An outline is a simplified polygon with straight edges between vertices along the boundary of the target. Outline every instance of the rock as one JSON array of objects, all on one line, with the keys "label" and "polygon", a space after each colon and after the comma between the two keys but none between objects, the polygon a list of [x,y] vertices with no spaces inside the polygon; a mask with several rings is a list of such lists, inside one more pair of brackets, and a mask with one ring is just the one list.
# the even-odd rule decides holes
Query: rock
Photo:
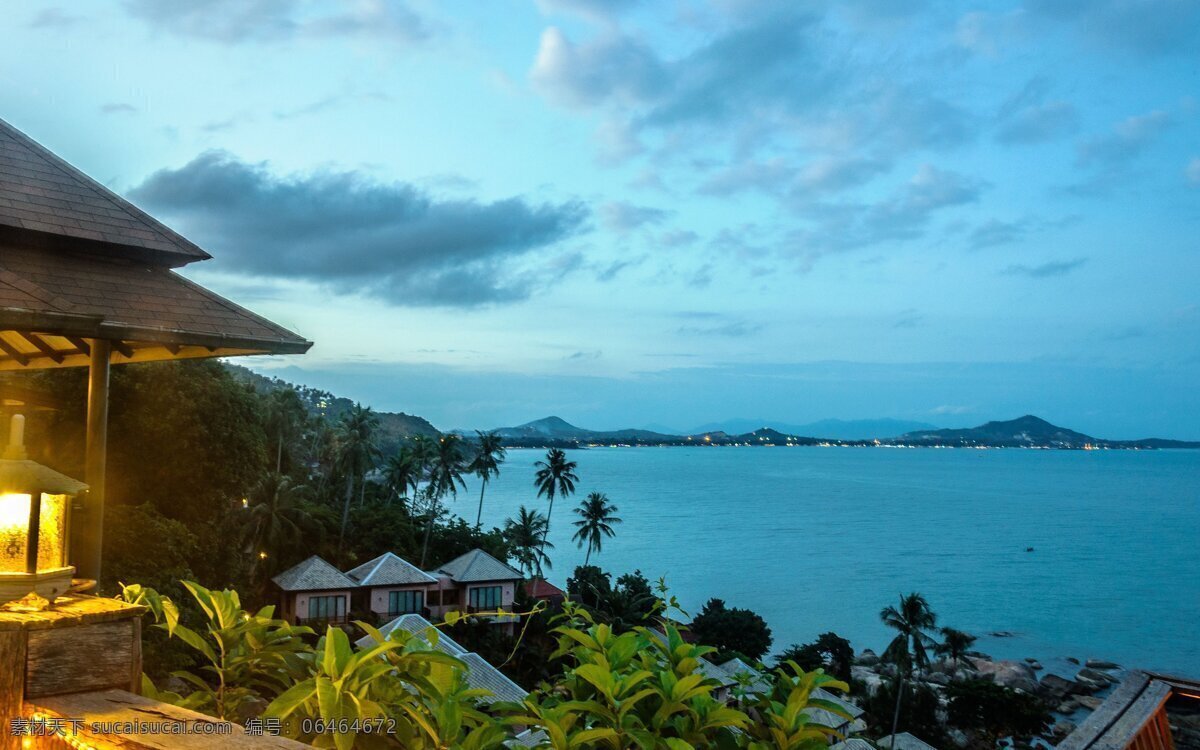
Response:
[{"label": "rock", "polygon": [[1077,692],[1091,694],[1106,688],[1110,685],[1110,678],[1107,674],[1086,668],[1079,670],[1075,677],[1075,681],[1079,688]]},{"label": "rock", "polygon": [[1103,670],[1119,669],[1120,667],[1115,663],[1110,661],[1094,659],[1089,659],[1085,662],[1085,666],[1089,668]]},{"label": "rock", "polygon": [[947,730],[946,735],[954,746],[960,748],[966,748],[969,744],[969,739],[964,732],[956,728],[951,728]]},{"label": "rock", "polygon": [[977,651],[969,651],[964,654],[973,659],[980,659],[988,661],[992,660],[991,656],[985,653]]},{"label": "rock", "polygon": [[934,672],[926,676],[925,681],[931,683],[941,686],[946,686],[952,682],[950,675],[940,672]]},{"label": "rock", "polygon": [[1074,698],[1069,698],[1057,706],[1055,710],[1058,713],[1065,715],[1069,715],[1078,709],[1079,705]]},{"label": "rock", "polygon": [[1094,681],[1101,684],[1114,684],[1120,681],[1106,672],[1088,667],[1086,667],[1078,672],[1076,679],[1078,680],[1081,677]]},{"label": "rock", "polygon": [[866,649],[858,654],[854,661],[854,665],[871,666],[878,664],[880,659],[876,653],[870,649]]},{"label": "rock", "polygon": [[1073,664],[1077,665],[1081,664],[1079,660],[1073,657],[1066,657],[1066,661]]},{"label": "rock", "polygon": [[1077,691],[1077,687],[1074,682],[1053,674],[1047,674],[1041,678],[1039,685],[1042,693],[1055,699],[1060,701]]},{"label": "rock", "polygon": [[1056,740],[1060,741],[1068,736],[1075,731],[1076,726],[1073,722],[1064,719],[1055,723],[1051,729],[1051,736]]},{"label": "rock", "polygon": [[1014,633],[1010,631],[993,631],[988,634],[992,637],[1001,638],[1009,638],[1014,637]]},{"label": "rock", "polygon": [[876,668],[877,673],[881,676],[887,678],[894,678],[897,673],[897,669],[894,664],[886,663],[881,663]]},{"label": "rock", "polygon": [[1029,664],[1030,668],[1036,671],[1039,671],[1043,670],[1043,667],[1038,660],[1027,660],[1028,665]]},{"label": "rock", "polygon": [[1089,695],[1084,695],[1080,696],[1077,696],[1074,700],[1081,706],[1089,710],[1093,711],[1100,707],[1104,702],[1103,699]]},{"label": "rock", "polygon": [[1037,692],[1039,688],[1039,683],[1035,673],[1026,663],[1014,661],[993,661],[975,660],[974,665],[981,676],[991,676],[995,683],[1031,694]]}]

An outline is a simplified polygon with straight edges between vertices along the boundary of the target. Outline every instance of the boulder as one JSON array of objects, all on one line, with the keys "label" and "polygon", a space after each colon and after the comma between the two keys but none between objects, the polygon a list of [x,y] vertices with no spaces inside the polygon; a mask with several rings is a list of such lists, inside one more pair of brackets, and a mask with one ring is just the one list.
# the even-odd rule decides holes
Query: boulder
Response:
[{"label": "boulder", "polygon": [[1094,669],[1106,670],[1117,669],[1121,668],[1115,663],[1110,661],[1095,659],[1088,659],[1085,663],[1086,667]]},{"label": "boulder", "polygon": [[1042,693],[1055,699],[1060,701],[1077,691],[1077,687],[1074,682],[1054,674],[1047,674],[1041,678],[1039,685]]},{"label": "boulder", "polygon": [[1075,701],[1081,706],[1091,711],[1093,711],[1100,707],[1104,702],[1104,700],[1098,697],[1089,695],[1084,695],[1075,697]]},{"label": "boulder", "polygon": [[852,679],[863,683],[867,694],[871,696],[875,695],[882,683],[882,678],[876,673],[867,667],[855,665],[851,667],[851,675]]},{"label": "boulder", "polygon": [[1057,741],[1061,741],[1075,731],[1076,726],[1073,722],[1064,719],[1055,723],[1051,729],[1051,737]]},{"label": "boulder", "polygon": [[993,631],[988,634],[992,637],[1001,638],[1009,638],[1014,637],[1014,633],[1010,631]]},{"label": "boulder", "polygon": [[1091,680],[1103,683],[1115,684],[1120,681],[1111,674],[1090,667],[1086,667],[1079,671],[1078,675],[1082,675]]},{"label": "boulder", "polygon": [[1080,664],[1080,662],[1077,658],[1071,657],[1066,657],[1066,661],[1073,664],[1078,665]]},{"label": "boulder", "polygon": [[1027,660],[1028,665],[1029,664],[1030,668],[1036,671],[1040,671],[1043,670],[1043,667],[1039,661],[1035,660]]},{"label": "boulder", "polygon": [[950,675],[942,672],[934,672],[926,675],[925,680],[928,683],[932,683],[941,686],[949,685],[952,681]]},{"label": "boulder", "polygon": [[1097,673],[1093,670],[1089,670],[1086,668],[1079,671],[1075,677],[1075,682],[1079,686],[1077,692],[1082,693],[1089,694],[1097,692],[1108,687],[1110,683],[1105,677],[1097,676],[1104,673]]},{"label": "boulder", "polygon": [[1068,698],[1068,699],[1058,704],[1055,710],[1058,714],[1069,715],[1078,709],[1079,705],[1074,698]]},{"label": "boulder", "polygon": [[1000,685],[1032,694],[1037,692],[1039,688],[1039,683],[1035,673],[1028,665],[1022,662],[1001,660],[995,661],[975,660],[974,665],[981,677],[991,676],[994,682]]},{"label": "boulder", "polygon": [[947,737],[955,747],[962,748],[966,748],[969,744],[969,738],[962,730],[955,728],[949,728],[946,733]]},{"label": "boulder", "polygon": [[865,666],[872,666],[878,664],[880,659],[876,653],[870,649],[865,649],[857,655],[853,664]]}]

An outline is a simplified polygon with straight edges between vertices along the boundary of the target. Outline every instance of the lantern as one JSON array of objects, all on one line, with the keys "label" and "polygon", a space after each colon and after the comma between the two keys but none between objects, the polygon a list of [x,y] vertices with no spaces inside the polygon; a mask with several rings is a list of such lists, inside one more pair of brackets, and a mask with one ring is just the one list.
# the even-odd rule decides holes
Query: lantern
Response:
[{"label": "lantern", "polygon": [[24,446],[24,417],[16,414],[12,419],[9,444],[0,462],[0,602],[13,601],[33,592],[51,601],[71,588],[75,568],[67,564],[71,497],[87,489],[87,485],[27,459]]}]

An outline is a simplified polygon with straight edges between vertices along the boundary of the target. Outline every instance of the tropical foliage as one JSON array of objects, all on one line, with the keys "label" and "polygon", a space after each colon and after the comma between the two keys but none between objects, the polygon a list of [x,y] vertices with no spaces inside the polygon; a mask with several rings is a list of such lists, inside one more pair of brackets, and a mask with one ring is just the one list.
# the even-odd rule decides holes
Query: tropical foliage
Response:
[{"label": "tropical foliage", "polygon": [[[206,664],[200,673],[180,672],[189,689],[186,695],[160,690],[147,679],[143,687],[148,696],[242,722],[255,716],[278,719],[287,735],[327,749],[384,748],[499,750],[523,728],[529,729],[521,738],[531,746],[559,750],[694,749],[821,750],[840,735],[813,719],[815,708],[848,719],[843,709],[816,690],[846,690],[846,685],[819,671],[805,672],[792,662],[780,666],[757,692],[747,692],[736,707],[717,696],[718,684],[701,669],[715,649],[687,642],[669,618],[660,617],[654,625],[619,632],[570,603],[551,631],[557,649],[548,658],[558,668],[554,678],[519,704],[487,703],[488,691],[469,687],[463,662],[438,650],[436,627],[418,638],[400,628],[386,635],[361,622],[367,645],[355,649],[345,631],[332,626],[311,646],[312,631],[274,620],[269,607],[254,614],[241,609],[236,591],[213,592],[192,583],[183,583],[203,612],[199,626],[184,625],[175,602],[151,589],[130,585],[123,590],[125,599],[148,606],[158,626],[199,653]],[[660,614],[666,605],[659,600],[653,609]]]},{"label": "tropical foliage", "polygon": [[723,600],[714,598],[708,601],[691,623],[691,629],[700,640],[718,648],[724,657],[743,656],[755,661],[762,659],[769,651],[772,641],[771,631],[763,618],[752,610],[727,607]]},{"label": "tropical foliage", "polygon": [[623,520],[614,514],[620,509],[610,503],[606,494],[593,492],[573,511],[581,518],[573,523],[577,529],[573,537],[580,548],[587,547],[584,565],[588,565],[592,552],[601,552],[604,537],[612,538],[616,535],[612,525],[621,524]]}]

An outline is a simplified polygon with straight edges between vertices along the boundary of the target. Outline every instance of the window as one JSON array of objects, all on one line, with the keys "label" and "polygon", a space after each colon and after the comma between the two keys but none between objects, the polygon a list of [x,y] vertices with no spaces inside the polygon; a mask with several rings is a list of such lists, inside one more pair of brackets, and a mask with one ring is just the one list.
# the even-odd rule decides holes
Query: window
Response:
[{"label": "window", "polygon": [[469,606],[478,609],[497,609],[501,606],[502,600],[502,586],[474,587],[469,590]]},{"label": "window", "polygon": [[391,591],[389,594],[389,607],[388,611],[389,615],[396,615],[404,613],[419,613],[424,607],[424,592],[420,591]]},{"label": "window", "polygon": [[319,620],[344,619],[346,612],[346,597],[341,595],[333,596],[311,596],[308,601],[308,619]]}]

